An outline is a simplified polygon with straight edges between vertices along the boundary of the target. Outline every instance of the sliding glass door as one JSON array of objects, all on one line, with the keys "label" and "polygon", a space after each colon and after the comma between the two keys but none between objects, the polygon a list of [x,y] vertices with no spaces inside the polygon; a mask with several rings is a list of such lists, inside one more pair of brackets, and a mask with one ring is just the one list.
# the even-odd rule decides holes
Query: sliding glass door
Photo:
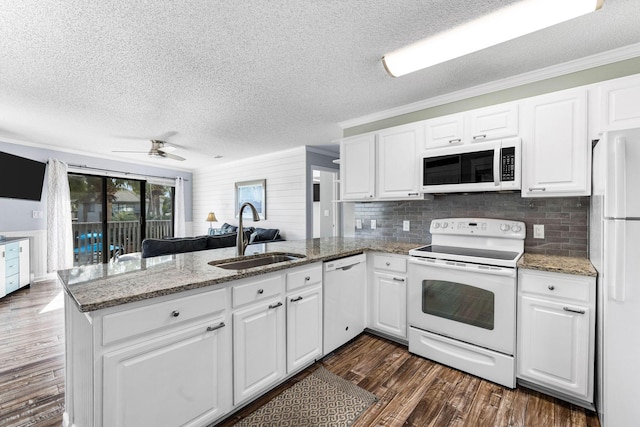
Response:
[{"label": "sliding glass door", "polygon": [[173,236],[173,204],[174,192],[173,187],[157,184],[152,184],[145,181],[79,174],[68,174],[71,193],[71,206],[73,222],[75,265],[85,265],[106,262],[122,254],[140,252],[142,240],[147,237],[161,238]]}]

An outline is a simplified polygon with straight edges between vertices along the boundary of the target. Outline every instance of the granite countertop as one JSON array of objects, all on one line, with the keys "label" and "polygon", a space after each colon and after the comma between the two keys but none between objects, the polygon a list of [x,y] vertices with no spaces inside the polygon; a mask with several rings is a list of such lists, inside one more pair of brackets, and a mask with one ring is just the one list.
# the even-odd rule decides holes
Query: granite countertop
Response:
[{"label": "granite countertop", "polygon": [[247,255],[268,252],[283,252],[306,255],[303,259],[243,270],[227,270],[209,265],[208,262],[236,258],[236,247],[201,251],[80,267],[61,271],[58,274],[66,292],[76,304],[80,312],[87,312],[183,291],[222,284],[231,281],[306,264],[334,259],[369,251],[403,254],[416,247],[415,243],[382,242],[377,240],[346,238],[324,238],[296,241],[285,241],[255,245],[250,245],[247,249]]},{"label": "granite countertop", "polygon": [[554,272],[568,274],[587,276],[597,276],[597,272],[591,263],[587,258],[533,254],[525,253],[520,259],[517,264],[518,268]]}]

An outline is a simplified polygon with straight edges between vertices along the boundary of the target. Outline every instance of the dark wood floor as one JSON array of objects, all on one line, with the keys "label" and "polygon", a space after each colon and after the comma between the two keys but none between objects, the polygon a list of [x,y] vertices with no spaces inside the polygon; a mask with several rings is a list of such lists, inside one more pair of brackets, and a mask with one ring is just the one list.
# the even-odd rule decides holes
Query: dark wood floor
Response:
[{"label": "dark wood floor", "polygon": [[[376,394],[380,399],[355,422],[354,427],[375,426],[464,426],[599,427],[599,423],[594,413],[521,387],[511,390],[409,354],[404,347],[384,339],[366,334],[319,362],[333,372]],[[64,404],[64,327],[63,310],[54,306],[62,288],[54,281],[35,283],[31,288],[21,290],[0,300],[0,427],[61,426]],[[302,379],[314,369],[315,364],[219,425],[228,427],[240,417],[248,414],[293,383]]]}]

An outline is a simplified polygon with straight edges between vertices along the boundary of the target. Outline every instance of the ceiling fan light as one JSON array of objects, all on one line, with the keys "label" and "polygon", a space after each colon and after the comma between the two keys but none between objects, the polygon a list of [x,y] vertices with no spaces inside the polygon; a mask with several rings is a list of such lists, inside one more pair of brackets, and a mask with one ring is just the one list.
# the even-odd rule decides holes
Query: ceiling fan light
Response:
[{"label": "ceiling fan light", "polygon": [[382,63],[389,76],[397,77],[493,46],[498,44],[557,24],[600,9],[605,0],[524,0],[467,23],[404,47],[383,56]]}]

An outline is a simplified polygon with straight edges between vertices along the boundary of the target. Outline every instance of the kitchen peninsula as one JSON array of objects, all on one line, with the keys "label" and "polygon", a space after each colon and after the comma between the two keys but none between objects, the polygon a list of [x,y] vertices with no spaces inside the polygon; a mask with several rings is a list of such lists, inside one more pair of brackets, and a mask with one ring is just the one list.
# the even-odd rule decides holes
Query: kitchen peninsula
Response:
[{"label": "kitchen peninsula", "polygon": [[[270,243],[251,248],[251,254],[259,252],[277,252],[304,255],[299,259],[243,270],[228,270],[213,266],[208,263],[235,258],[235,247],[74,268],[59,273],[65,292],[66,364],[66,399],[65,426],[184,425],[201,426],[210,424],[322,357],[322,262],[364,252],[382,252],[391,256],[404,256],[416,245],[408,243],[387,243],[368,239],[327,238]],[[310,341],[309,336],[320,336],[320,345]],[[296,348],[304,348],[301,354],[296,354]]]}]

